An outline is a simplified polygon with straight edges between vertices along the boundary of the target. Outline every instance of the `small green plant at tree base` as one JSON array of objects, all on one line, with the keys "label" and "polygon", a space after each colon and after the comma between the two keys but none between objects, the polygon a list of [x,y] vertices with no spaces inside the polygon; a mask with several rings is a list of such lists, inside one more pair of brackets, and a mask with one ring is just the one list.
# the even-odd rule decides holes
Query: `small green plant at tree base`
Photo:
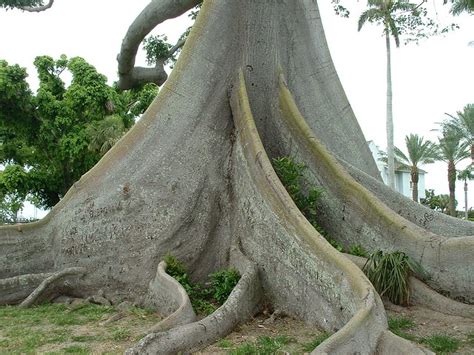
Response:
[{"label": "small green plant at tree base", "polygon": [[319,335],[311,341],[307,343],[304,344],[302,350],[305,352],[311,352],[318,346],[331,336],[331,334],[326,332],[323,332],[323,333]]},{"label": "small green plant at tree base", "polygon": [[263,355],[268,355],[277,353],[282,347],[290,343],[295,342],[295,339],[287,336],[279,336],[273,337],[263,336],[258,338],[256,342],[250,343],[244,343],[232,351],[231,350],[230,354],[235,355],[252,355],[256,354]]},{"label": "small green plant at tree base", "polygon": [[232,268],[219,271],[210,275],[210,284],[205,286],[192,283],[184,265],[173,256],[168,254],[164,259],[167,265],[166,272],[180,283],[187,292],[195,311],[199,314],[211,314],[221,305],[225,302],[235,286],[236,286],[240,278],[238,271]]},{"label": "small green plant at tree base", "polygon": [[431,348],[437,354],[446,354],[454,352],[458,350],[461,344],[460,340],[450,336],[439,334],[435,335],[428,337],[422,338],[421,343],[425,344]]},{"label": "small green plant at tree base", "polygon": [[222,339],[218,341],[217,346],[221,348],[230,348],[234,345],[233,344],[230,340],[226,339]]},{"label": "small green plant at tree base", "polygon": [[313,186],[308,188],[306,193],[303,188],[304,185],[308,185],[304,175],[306,168],[305,164],[301,163],[296,163],[291,157],[281,157],[273,159],[272,163],[276,173],[290,196],[293,200],[298,208],[315,229],[323,236],[327,239],[330,244],[339,251],[343,253],[343,246],[333,239],[329,238],[328,233],[318,224],[317,217],[317,203],[323,193],[323,188]]},{"label": "small green plant at tree base", "polygon": [[410,334],[405,332],[405,330],[411,329],[415,327],[417,325],[410,318],[404,317],[398,317],[394,318],[389,318],[388,323],[390,331],[399,336],[408,340],[414,341],[418,341],[417,340],[416,336]]},{"label": "small green plant at tree base", "polygon": [[350,254],[361,257],[368,257],[368,254],[366,250],[359,244],[350,246],[349,253]]},{"label": "small green plant at tree base", "polygon": [[402,252],[385,253],[379,250],[371,254],[363,268],[363,270],[381,296],[386,296],[393,303],[399,305],[408,305],[410,296],[408,282],[409,276],[413,274],[425,274],[420,264],[416,262],[404,253]]}]

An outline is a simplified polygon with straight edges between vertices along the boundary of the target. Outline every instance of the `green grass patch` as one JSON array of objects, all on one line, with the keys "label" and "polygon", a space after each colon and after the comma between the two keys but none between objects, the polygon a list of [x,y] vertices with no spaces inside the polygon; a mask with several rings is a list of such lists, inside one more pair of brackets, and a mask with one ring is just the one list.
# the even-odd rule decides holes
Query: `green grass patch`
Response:
[{"label": "green grass patch", "polygon": [[368,257],[368,254],[366,250],[359,244],[350,246],[349,253],[350,254],[361,257]]},{"label": "green grass patch", "polygon": [[304,344],[303,345],[302,350],[305,352],[311,352],[318,346],[331,336],[331,334],[325,332],[319,335],[311,341]]},{"label": "green grass patch", "polygon": [[390,331],[391,331],[395,334],[405,339],[412,341],[418,341],[417,337],[411,334],[405,332],[405,330],[413,329],[417,325],[410,318],[404,317],[395,317],[393,318],[389,318],[388,323]]},{"label": "green grass patch", "polygon": [[247,342],[242,344],[230,352],[230,354],[235,355],[248,355],[252,354],[267,355],[274,354],[284,346],[290,343],[295,342],[294,338],[286,336],[280,336],[272,337],[264,336],[258,338],[256,342]]},{"label": "green grass patch", "polygon": [[222,339],[218,341],[217,346],[221,348],[227,349],[232,347],[233,345],[233,344],[230,340],[226,339]]},{"label": "green grass patch", "polygon": [[428,346],[435,352],[438,354],[446,354],[457,351],[461,345],[461,341],[458,339],[447,335],[437,334],[438,335],[433,335],[429,337],[421,338],[420,342]]},{"label": "green grass patch", "polygon": [[63,348],[62,351],[67,354],[89,354],[90,352],[90,350],[88,348],[80,346],[74,346],[76,345],[72,346],[71,346]]}]

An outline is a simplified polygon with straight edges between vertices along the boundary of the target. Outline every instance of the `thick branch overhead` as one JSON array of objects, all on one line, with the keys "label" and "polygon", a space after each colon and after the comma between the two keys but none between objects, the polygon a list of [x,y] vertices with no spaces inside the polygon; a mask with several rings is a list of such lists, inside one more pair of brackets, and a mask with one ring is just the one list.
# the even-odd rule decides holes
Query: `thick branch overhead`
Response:
[{"label": "thick branch overhead", "polygon": [[[119,88],[126,89],[139,85],[145,77],[148,82],[153,82],[159,85],[163,84],[167,77],[162,65],[157,64],[156,68],[141,68],[135,67],[135,60],[140,44],[146,36],[149,33],[159,24],[169,19],[177,17],[200,3],[200,0],[154,0],[141,12],[130,26],[122,43],[121,51],[118,56]],[[180,41],[169,52],[173,53],[185,43]]]}]

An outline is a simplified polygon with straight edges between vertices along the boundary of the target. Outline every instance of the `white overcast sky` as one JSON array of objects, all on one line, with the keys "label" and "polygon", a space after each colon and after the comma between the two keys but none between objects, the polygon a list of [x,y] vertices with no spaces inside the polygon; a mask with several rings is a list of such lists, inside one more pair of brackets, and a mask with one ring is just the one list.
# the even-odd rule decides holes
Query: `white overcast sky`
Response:
[{"label": "white overcast sky", "polygon": [[[150,0],[57,0],[50,10],[38,14],[0,10],[0,58],[28,68],[30,83],[35,90],[37,83],[32,63],[37,55],[49,55],[55,57],[65,53],[68,57],[81,56],[92,64],[112,82],[116,80],[116,57],[123,37],[129,25],[140,11],[148,4]],[[431,0],[430,4],[437,6],[436,18],[442,23],[457,22],[462,28],[444,37],[431,38],[416,45],[403,46],[393,51],[393,72],[395,144],[403,150],[405,134],[416,133],[435,140],[438,133],[432,131],[445,117],[445,112],[454,114],[468,103],[474,103],[474,47],[469,47],[468,43],[474,40],[474,16],[465,15],[454,18],[447,15],[447,8],[441,5],[442,0]],[[354,6],[350,19],[339,18],[333,12],[329,0],[319,0],[320,8],[331,53],[346,93],[367,139],[372,140],[383,149],[386,145],[385,130],[386,58],[384,41],[379,27],[369,24],[361,31],[357,33],[357,19],[366,2],[346,0]],[[426,187],[435,189],[436,193],[448,193],[447,168],[444,162],[423,167],[428,171]],[[189,24],[189,19],[185,16],[177,20],[167,21],[153,32],[166,34],[174,42]],[[463,185],[458,181],[456,194],[460,210],[464,205]],[[469,205],[474,206],[474,183],[469,194]],[[143,54],[137,63],[144,65]],[[465,166],[470,162],[466,160],[458,168]]]}]

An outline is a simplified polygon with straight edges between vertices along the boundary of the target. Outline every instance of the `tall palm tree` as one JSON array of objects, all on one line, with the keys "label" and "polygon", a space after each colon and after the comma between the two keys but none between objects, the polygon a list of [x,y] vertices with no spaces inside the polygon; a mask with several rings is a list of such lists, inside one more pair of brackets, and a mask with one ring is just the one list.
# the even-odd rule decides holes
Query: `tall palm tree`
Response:
[{"label": "tall palm tree", "polygon": [[415,11],[417,5],[405,0],[368,0],[368,9],[361,14],[358,23],[358,30],[360,31],[366,22],[382,24],[385,37],[387,62],[387,88],[386,119],[387,145],[388,167],[388,183],[390,187],[395,188],[394,128],[393,121],[393,113],[392,104],[393,98],[392,89],[391,66],[391,47],[390,36],[394,39],[396,46],[399,47],[400,43],[400,30],[397,25],[396,18],[396,14],[400,12]]},{"label": "tall palm tree", "polygon": [[471,164],[474,164],[474,104],[469,104],[464,107],[462,112],[458,111],[456,116],[451,115],[446,113],[450,118],[449,120],[444,122],[443,126],[457,131],[464,140],[469,144],[471,151]]},{"label": "tall palm tree", "polygon": [[[454,15],[458,15],[464,12],[470,13],[474,13],[474,0],[450,0],[451,4],[452,2],[451,13]],[[444,4],[445,4],[450,1],[448,0],[444,0]]]},{"label": "tall palm tree", "polygon": [[409,168],[411,173],[412,191],[412,197],[414,201],[418,202],[418,192],[419,170],[418,166],[421,164],[428,164],[433,163],[439,157],[438,148],[435,144],[428,140],[424,141],[424,138],[415,134],[410,134],[405,137],[406,148],[408,153],[408,156],[403,153],[399,148],[395,147],[395,154],[402,164]]},{"label": "tall palm tree", "polygon": [[468,180],[473,180],[474,178],[474,173],[471,165],[465,169],[459,172],[458,175],[458,180],[464,181],[465,204],[465,218],[467,221],[468,217]]},{"label": "tall palm tree", "polygon": [[448,126],[443,126],[443,136],[439,140],[439,145],[440,159],[448,163],[448,173],[449,195],[450,199],[449,204],[449,211],[452,216],[456,216],[455,203],[455,198],[456,164],[462,160],[468,158],[470,155],[468,142],[463,141],[461,136],[457,130],[453,129]]}]

